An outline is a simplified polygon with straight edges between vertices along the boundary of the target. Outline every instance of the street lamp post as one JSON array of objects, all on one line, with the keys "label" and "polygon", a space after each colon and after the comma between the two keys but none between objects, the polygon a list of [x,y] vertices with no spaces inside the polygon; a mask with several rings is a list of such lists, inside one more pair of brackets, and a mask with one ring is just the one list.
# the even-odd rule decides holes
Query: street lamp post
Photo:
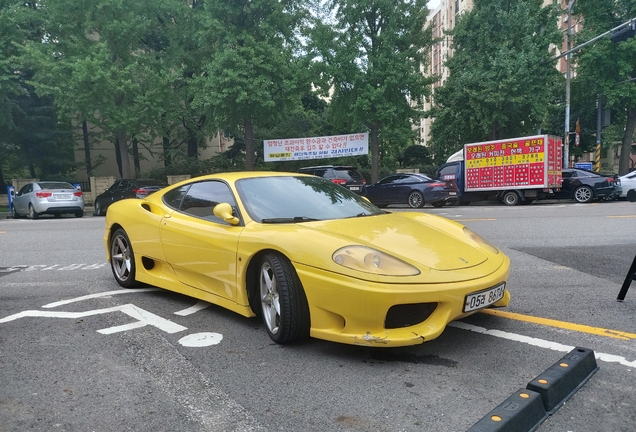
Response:
[{"label": "street lamp post", "polygon": [[[563,168],[569,168],[569,152],[570,130],[570,93],[571,71],[571,55],[569,52],[566,56],[566,107],[565,114],[564,137]],[[566,43],[566,50],[570,51],[571,22],[571,11],[575,0],[570,0],[567,9],[567,20]]]}]

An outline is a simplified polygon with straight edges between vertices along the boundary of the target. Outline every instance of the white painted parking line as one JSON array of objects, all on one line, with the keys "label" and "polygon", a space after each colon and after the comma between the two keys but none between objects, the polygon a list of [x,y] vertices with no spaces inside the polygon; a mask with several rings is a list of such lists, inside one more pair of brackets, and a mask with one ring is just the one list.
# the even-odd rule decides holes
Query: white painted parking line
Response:
[{"label": "white painted parking line", "polygon": [[203,301],[198,301],[196,304],[190,307],[180,311],[174,312],[174,314],[181,316],[185,316],[193,314],[210,306],[211,304],[207,302]]},{"label": "white painted parking line", "polygon": [[[561,352],[568,352],[574,349],[575,347],[562,344],[542,339],[530,337],[498,330],[490,330],[483,327],[473,325],[458,321],[448,323],[448,326],[501,338],[513,341]],[[629,361],[623,357],[611,354],[595,352],[595,358],[606,362],[617,363],[629,367],[636,367],[636,361]]]},{"label": "white painted parking line", "polygon": [[0,323],[10,322],[20,318],[30,317],[68,318],[73,319],[84,318],[90,316],[119,311],[137,320],[137,323],[103,329],[97,332],[104,334],[109,334],[150,325],[168,333],[174,333],[187,330],[187,328],[151,313],[132,304],[127,304],[109,308],[80,312],[47,311],[33,310],[28,310],[0,319]]},{"label": "white painted parking line", "polygon": [[159,288],[142,288],[138,289],[124,289],[93,294],[88,295],[60,301],[52,303],[42,306],[44,308],[53,308],[59,306],[81,301],[91,299],[103,297],[108,297],[113,295],[124,294],[131,294],[145,292],[159,291]]}]

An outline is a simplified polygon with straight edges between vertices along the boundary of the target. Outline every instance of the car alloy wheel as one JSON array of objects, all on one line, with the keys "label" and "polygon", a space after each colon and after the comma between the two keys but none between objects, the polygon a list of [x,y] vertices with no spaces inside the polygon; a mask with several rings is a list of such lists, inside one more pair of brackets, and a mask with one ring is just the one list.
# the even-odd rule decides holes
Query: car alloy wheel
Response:
[{"label": "car alloy wheel", "polygon": [[586,203],[590,202],[593,198],[594,194],[591,188],[587,186],[581,186],[574,191],[574,198],[577,202],[582,203]]},{"label": "car alloy wheel", "polygon": [[288,343],[303,339],[309,335],[309,311],[306,296],[294,269],[290,262],[280,254],[274,253],[268,253],[263,258],[260,265],[259,286],[263,321],[271,339],[278,343]]},{"label": "car alloy wheel", "polygon": [[95,204],[95,215],[98,216],[102,216],[102,208],[100,203],[98,202],[96,203]]},{"label": "car alloy wheel", "polygon": [[135,278],[136,270],[133,250],[128,237],[124,230],[118,228],[112,235],[110,243],[111,263],[111,269],[116,280],[122,287],[129,288],[133,287],[137,285]]},{"label": "car alloy wheel", "polygon": [[412,191],[408,197],[408,203],[410,207],[415,208],[421,208],[424,204],[424,198],[422,194],[418,191]]}]

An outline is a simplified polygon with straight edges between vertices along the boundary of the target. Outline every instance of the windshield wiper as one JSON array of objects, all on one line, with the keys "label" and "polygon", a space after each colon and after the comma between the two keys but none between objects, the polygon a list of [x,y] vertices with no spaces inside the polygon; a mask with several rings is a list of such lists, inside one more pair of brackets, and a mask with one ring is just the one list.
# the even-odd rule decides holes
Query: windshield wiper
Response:
[{"label": "windshield wiper", "polygon": [[274,224],[279,223],[295,223],[304,222],[317,221],[321,219],[316,219],[308,217],[300,216],[295,216],[297,217],[289,218],[269,218],[263,219],[262,218],[261,223],[270,223]]}]

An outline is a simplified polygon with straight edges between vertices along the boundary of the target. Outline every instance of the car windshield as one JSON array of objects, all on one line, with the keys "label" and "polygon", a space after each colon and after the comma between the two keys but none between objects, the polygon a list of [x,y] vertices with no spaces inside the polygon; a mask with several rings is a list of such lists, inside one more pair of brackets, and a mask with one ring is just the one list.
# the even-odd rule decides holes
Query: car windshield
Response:
[{"label": "car windshield", "polygon": [[251,178],[239,180],[236,184],[237,190],[246,209],[252,219],[264,223],[287,223],[302,222],[314,220],[327,220],[384,214],[384,212],[360,196],[328,180],[316,177],[272,176],[268,177]]},{"label": "car windshield", "polygon": [[40,182],[38,184],[42,190],[47,190],[66,189],[74,189],[74,188],[70,183],[62,182]]}]

